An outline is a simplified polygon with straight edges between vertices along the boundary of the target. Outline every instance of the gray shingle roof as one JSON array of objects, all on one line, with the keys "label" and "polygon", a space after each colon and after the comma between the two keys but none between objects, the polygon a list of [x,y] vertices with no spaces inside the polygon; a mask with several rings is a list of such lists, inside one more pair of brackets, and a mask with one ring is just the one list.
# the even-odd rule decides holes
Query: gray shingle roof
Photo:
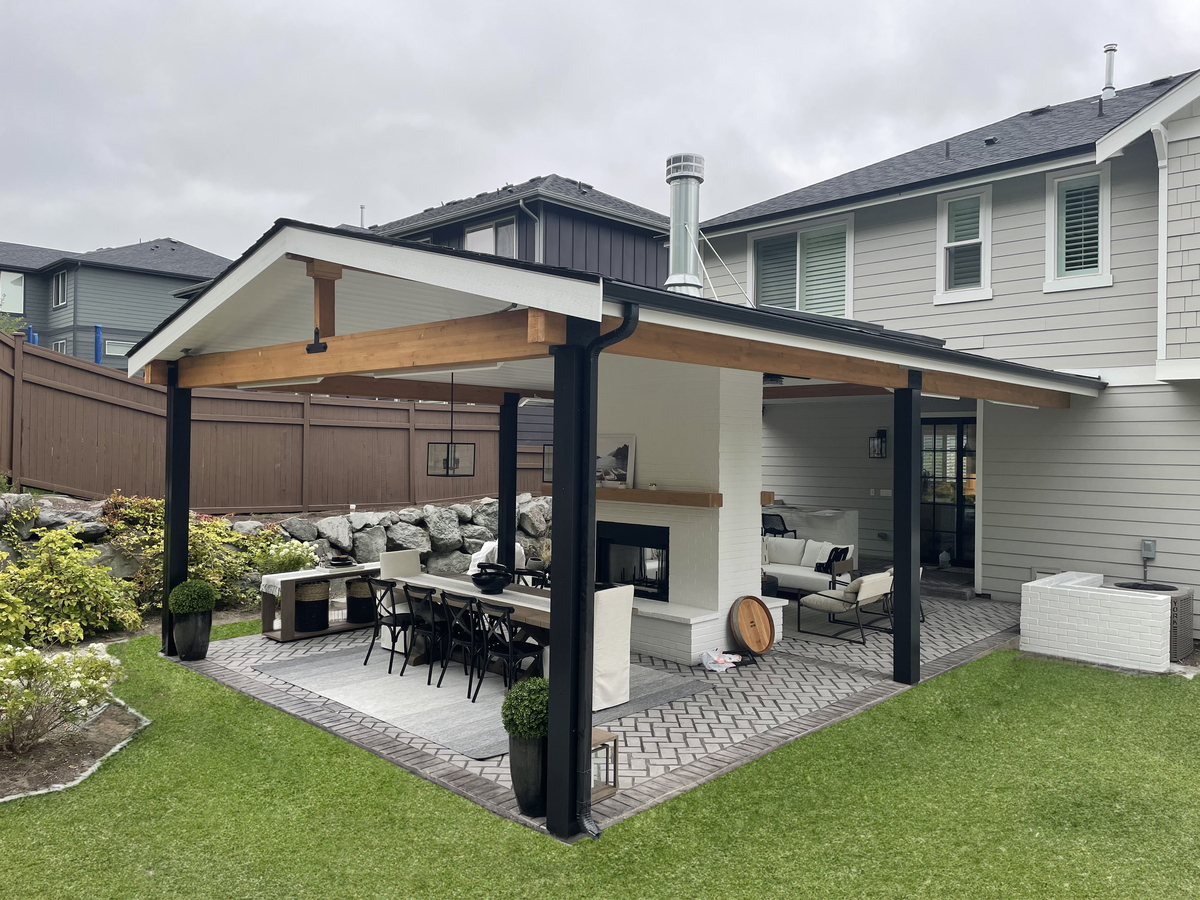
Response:
[{"label": "gray shingle roof", "polygon": [[7,242],[0,242],[0,269],[36,270],[65,258],[74,257],[73,253],[66,251]]},{"label": "gray shingle roof", "polygon": [[75,260],[132,269],[139,269],[176,274],[201,280],[215,278],[230,264],[230,260],[186,243],[166,237],[115,248],[104,248],[89,252],[73,255]]},{"label": "gray shingle roof", "polygon": [[670,220],[664,215],[605,193],[585,183],[552,174],[547,176],[537,176],[517,185],[508,185],[495,191],[485,192],[470,198],[452,201],[416,214],[381,225],[371,227],[374,232],[387,236],[402,235],[466,217],[476,212],[484,212],[491,207],[523,199],[540,197],[553,201],[557,199],[578,207],[594,207],[599,214],[610,213],[655,229],[668,230]]},{"label": "gray shingle roof", "polygon": [[707,220],[700,225],[708,230],[815,209],[835,206],[876,195],[883,195],[926,183],[947,181],[990,170],[1016,166],[1028,161],[1090,149],[1096,141],[1195,73],[1191,72],[1120,90],[1115,98],[1103,102],[1104,117],[1098,116],[1097,96],[1024,112],[1003,120],[832,178]]}]

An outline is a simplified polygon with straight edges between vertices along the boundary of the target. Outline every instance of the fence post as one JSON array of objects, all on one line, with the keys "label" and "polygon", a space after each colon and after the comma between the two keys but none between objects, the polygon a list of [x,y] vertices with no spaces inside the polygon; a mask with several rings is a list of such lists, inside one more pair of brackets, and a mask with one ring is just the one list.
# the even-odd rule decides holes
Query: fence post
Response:
[{"label": "fence post", "polygon": [[26,334],[19,332],[13,335],[13,346],[14,350],[11,413],[11,491],[20,493],[23,414],[23,349]]},{"label": "fence post", "polygon": [[310,467],[310,429],[311,407],[311,395],[306,393],[303,397],[303,414],[301,452],[301,477],[302,511],[307,513],[310,509],[311,500],[310,493],[311,478]]}]

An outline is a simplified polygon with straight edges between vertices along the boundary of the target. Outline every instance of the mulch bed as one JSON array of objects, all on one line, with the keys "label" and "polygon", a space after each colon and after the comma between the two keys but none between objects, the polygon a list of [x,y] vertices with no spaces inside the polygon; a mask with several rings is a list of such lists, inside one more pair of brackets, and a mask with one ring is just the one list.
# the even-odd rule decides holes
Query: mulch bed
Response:
[{"label": "mulch bed", "polygon": [[45,739],[28,754],[20,756],[0,750],[0,800],[69,783],[78,778],[107,753],[139,729],[143,721],[124,707],[111,702],[99,715],[81,727],[60,728]]}]

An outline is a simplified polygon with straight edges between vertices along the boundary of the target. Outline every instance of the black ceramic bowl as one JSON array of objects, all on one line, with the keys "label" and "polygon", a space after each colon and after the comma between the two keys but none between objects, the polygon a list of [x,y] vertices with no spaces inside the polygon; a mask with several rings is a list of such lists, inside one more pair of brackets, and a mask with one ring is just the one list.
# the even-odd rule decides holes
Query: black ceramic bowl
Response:
[{"label": "black ceramic bowl", "polygon": [[503,565],[491,563],[481,563],[478,572],[471,575],[472,581],[481,592],[487,594],[499,594],[511,582],[512,576]]},{"label": "black ceramic bowl", "polygon": [[330,563],[330,567],[345,567],[353,565],[353,561],[349,556],[343,555],[336,555],[331,558]]}]

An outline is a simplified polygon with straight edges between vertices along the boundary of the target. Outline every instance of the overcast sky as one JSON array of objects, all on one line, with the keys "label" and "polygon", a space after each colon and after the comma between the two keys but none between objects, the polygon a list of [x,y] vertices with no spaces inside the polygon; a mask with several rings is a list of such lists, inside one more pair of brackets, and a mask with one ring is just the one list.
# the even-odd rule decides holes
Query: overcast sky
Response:
[{"label": "overcast sky", "polygon": [[650,2],[435,3],[369,2],[79,2],[0,0],[0,240],[79,251],[168,235],[235,258],[280,216],[328,224],[357,221],[363,203],[369,225],[550,171],[584,180],[610,193],[665,212],[664,157],[675,150],[697,151],[708,157],[701,217],[710,217],[1030,108],[1096,94],[1103,83],[1103,43],[1118,42],[1117,88],[1200,67],[1200,0],[1010,0],[953,4],[928,0],[872,2]]}]

